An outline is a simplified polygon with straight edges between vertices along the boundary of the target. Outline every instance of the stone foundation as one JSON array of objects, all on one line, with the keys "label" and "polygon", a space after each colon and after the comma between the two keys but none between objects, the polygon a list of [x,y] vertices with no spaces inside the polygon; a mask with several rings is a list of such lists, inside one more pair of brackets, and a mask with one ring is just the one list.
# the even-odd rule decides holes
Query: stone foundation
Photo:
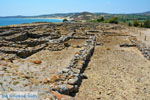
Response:
[{"label": "stone foundation", "polygon": [[85,48],[76,53],[72,60],[71,61],[69,66],[61,71],[57,74],[52,77],[49,83],[50,83],[50,86],[52,91],[56,91],[60,93],[61,94],[69,95],[73,95],[77,92],[80,85],[82,81],[82,79],[87,78],[83,73],[92,55],[94,51],[96,40],[97,39],[93,36],[94,37],[90,37],[90,39],[86,41],[86,43],[84,47]]}]

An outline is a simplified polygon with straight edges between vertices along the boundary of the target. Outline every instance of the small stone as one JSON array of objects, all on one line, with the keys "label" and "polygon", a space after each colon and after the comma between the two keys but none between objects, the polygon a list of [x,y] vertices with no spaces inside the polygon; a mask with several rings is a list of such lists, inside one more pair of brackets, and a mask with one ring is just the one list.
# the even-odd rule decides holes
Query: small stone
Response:
[{"label": "small stone", "polygon": [[74,72],[70,71],[69,70],[68,74],[73,76],[74,74]]},{"label": "small stone", "polygon": [[35,64],[41,64],[43,62],[39,60],[34,60],[36,61],[31,61]]},{"label": "small stone", "polygon": [[87,74],[86,76],[83,72],[81,75],[80,73],[81,78],[86,79],[88,79]]},{"label": "small stone", "polygon": [[80,70],[75,68],[71,70],[76,73],[80,73]]},{"label": "small stone", "polygon": [[66,68],[62,70],[63,73],[67,73],[71,70],[67,68]]},{"label": "small stone", "polygon": [[66,84],[63,84],[58,86],[59,87],[59,91],[62,93],[68,92],[68,88]]},{"label": "small stone", "polygon": [[72,85],[67,85],[67,87],[69,90],[73,90],[74,86]]},{"label": "small stone", "polygon": [[68,84],[73,85],[77,84],[79,79],[77,78],[79,77],[74,77],[73,79],[69,79],[68,82]]}]

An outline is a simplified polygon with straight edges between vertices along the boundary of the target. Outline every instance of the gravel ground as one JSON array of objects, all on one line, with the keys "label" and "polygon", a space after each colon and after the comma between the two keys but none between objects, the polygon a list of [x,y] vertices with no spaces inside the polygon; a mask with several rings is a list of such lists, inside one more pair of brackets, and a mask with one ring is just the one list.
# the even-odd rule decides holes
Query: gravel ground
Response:
[{"label": "gravel ground", "polygon": [[2,85],[2,87],[0,87],[0,91],[4,91],[2,90],[8,91],[12,91],[10,90],[17,91],[31,91],[29,90],[35,91],[39,91],[45,87],[45,88],[47,87],[48,89],[48,85],[43,83],[45,80],[50,78],[50,77],[64,68],[68,67],[69,64],[75,53],[81,49],[79,48],[70,48],[72,47],[64,49],[61,51],[53,51],[43,50],[25,59],[18,59],[13,61],[13,62],[2,60],[0,62],[0,82]]},{"label": "gravel ground", "polygon": [[114,36],[108,37],[110,36],[105,36],[101,42],[105,42],[103,46],[96,47],[94,54],[85,72],[85,73],[88,77],[88,79],[84,80],[75,98],[77,100],[128,100],[149,100],[150,96],[150,62],[144,58],[140,51],[136,48],[135,47],[129,48],[121,48],[119,45],[123,43],[129,43],[128,39],[124,37],[120,36]]}]

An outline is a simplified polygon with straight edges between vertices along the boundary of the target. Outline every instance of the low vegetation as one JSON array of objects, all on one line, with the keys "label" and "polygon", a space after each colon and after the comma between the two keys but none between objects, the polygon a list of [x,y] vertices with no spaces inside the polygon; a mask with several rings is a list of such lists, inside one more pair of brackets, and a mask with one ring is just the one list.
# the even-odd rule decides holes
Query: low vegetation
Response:
[{"label": "low vegetation", "polygon": [[68,20],[67,19],[63,19],[63,22],[68,22]]},{"label": "low vegetation", "polygon": [[146,15],[107,15],[100,17],[94,20],[90,20],[90,22],[94,22],[99,23],[99,22],[108,23],[118,24],[122,24],[130,26],[139,27],[150,28],[150,16]]},{"label": "low vegetation", "polygon": [[146,20],[145,22],[144,20],[144,24],[143,27],[148,28],[150,28],[150,20]]}]

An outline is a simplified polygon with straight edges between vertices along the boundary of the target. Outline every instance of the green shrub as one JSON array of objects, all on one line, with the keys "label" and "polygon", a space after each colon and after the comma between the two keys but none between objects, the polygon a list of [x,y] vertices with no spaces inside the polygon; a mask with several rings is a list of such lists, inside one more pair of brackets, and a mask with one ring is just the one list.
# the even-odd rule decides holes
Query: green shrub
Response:
[{"label": "green shrub", "polygon": [[140,23],[138,20],[134,20],[133,23],[134,26],[137,27],[141,24]]},{"label": "green shrub", "polygon": [[145,22],[144,20],[144,24],[143,27],[148,28],[150,28],[150,20],[146,20]]},{"label": "green shrub", "polygon": [[111,23],[118,24],[118,17],[113,17],[109,19],[108,22]]},{"label": "green shrub", "polygon": [[67,22],[68,20],[67,19],[63,19],[63,22]]},{"label": "green shrub", "polygon": [[97,19],[97,22],[103,22],[105,20],[104,17],[99,18],[101,19]]}]

